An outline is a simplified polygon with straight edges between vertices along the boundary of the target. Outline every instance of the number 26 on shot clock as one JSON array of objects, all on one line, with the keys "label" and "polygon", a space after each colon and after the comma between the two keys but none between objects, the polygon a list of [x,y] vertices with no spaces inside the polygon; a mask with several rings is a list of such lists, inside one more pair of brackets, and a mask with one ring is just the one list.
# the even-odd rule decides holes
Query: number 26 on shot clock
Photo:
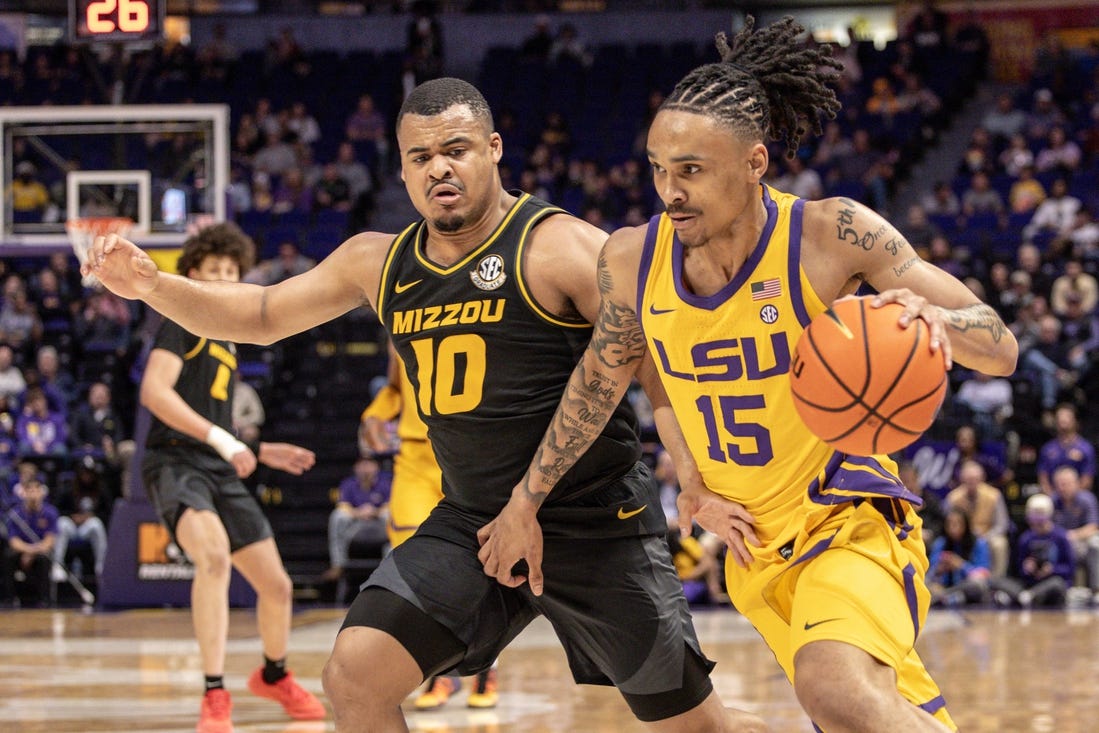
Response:
[{"label": "number 26 on shot clock", "polygon": [[165,0],[70,0],[69,5],[70,24],[73,40],[79,41],[112,40],[122,41],[129,40],[158,40],[162,34]]}]

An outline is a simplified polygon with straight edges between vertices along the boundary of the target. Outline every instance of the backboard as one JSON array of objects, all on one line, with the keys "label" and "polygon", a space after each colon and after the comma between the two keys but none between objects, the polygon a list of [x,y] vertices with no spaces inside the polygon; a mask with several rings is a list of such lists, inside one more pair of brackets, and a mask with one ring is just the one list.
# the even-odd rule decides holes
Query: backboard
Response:
[{"label": "backboard", "polygon": [[[197,217],[222,221],[226,216],[226,187],[229,179],[228,106],[212,104],[0,108],[0,247],[7,253],[17,253],[21,247],[68,247],[64,221],[83,216],[126,216],[137,222],[132,237],[142,246],[176,247],[186,238],[187,224]],[[47,187],[50,201],[44,208],[25,205],[36,197],[20,195],[36,181]]]}]

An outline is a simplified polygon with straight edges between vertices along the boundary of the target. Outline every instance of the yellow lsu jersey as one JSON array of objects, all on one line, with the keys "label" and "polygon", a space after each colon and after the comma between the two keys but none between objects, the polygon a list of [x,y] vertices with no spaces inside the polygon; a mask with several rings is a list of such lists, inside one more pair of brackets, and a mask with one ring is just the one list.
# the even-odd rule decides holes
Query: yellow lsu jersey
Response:
[{"label": "yellow lsu jersey", "polygon": [[637,311],[648,346],[686,438],[709,489],[745,506],[755,517],[757,534],[764,544],[757,557],[778,549],[814,523],[824,521],[834,506],[860,496],[900,498],[920,502],[897,480],[895,464],[885,456],[866,457],[850,456],[835,451],[808,430],[795,411],[788,376],[797,339],[812,318],[827,308],[810,285],[800,265],[803,199],[760,186],[768,218],[756,247],[731,282],[712,296],[703,297],[688,291],[683,283],[684,250],[666,214],[655,216],[648,227],[640,266]]}]

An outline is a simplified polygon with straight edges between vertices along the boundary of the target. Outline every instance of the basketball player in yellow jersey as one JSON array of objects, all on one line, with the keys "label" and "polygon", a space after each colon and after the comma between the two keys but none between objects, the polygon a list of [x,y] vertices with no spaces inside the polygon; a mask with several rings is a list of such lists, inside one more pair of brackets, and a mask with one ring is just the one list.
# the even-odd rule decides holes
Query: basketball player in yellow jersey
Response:
[{"label": "basketball player in yellow jersey", "polygon": [[[397,353],[391,342],[388,347],[388,383],[379,390],[362,415],[360,426],[360,442],[370,451],[383,454],[392,451],[387,423],[398,419],[397,433],[400,443],[394,459],[394,473],[389,505],[388,536],[391,547],[396,548],[412,535],[443,497],[441,471],[427,436],[428,430],[415,407],[415,394]],[[429,711],[443,706],[462,684],[458,675],[439,675],[430,678],[426,688],[415,700],[415,708]],[[493,708],[498,701],[496,664],[492,668],[476,675],[466,704],[473,708]]]},{"label": "basketball player in yellow jersey", "polygon": [[[806,118],[818,128],[821,112],[834,116],[839,105],[827,83],[839,65],[826,48],[806,48],[799,40],[803,30],[789,18],[756,32],[751,18],[730,44],[718,35],[722,61],[692,70],[665,100],[649,131],[647,152],[666,211],[647,226],[617,231],[606,243],[598,266],[602,308],[590,342],[530,469],[502,513],[479,533],[484,571],[507,585],[537,580],[540,548],[529,523],[555,483],[584,450],[645,359],[654,361],[699,471],[684,475],[681,514],[707,504],[706,492],[741,504],[751,513],[758,542],[746,567],[727,563],[728,588],[735,604],[752,622],[776,655],[813,723],[822,731],[953,731],[943,698],[913,648],[930,602],[924,579],[927,563],[914,497],[897,478],[894,464],[884,456],[860,457],[837,453],[806,430],[794,412],[788,378],[793,347],[805,325],[829,303],[867,283],[880,293],[874,304],[902,303],[901,326],[922,318],[930,328],[932,349],[985,374],[1007,375],[1013,372],[1019,348],[999,317],[953,277],[920,259],[898,231],[875,212],[847,198],[805,202],[760,184],[768,166],[767,139],[784,139],[790,151],[797,150]],[[708,513],[695,515],[703,526],[725,537],[735,529],[709,525]],[[526,558],[528,576],[513,576],[513,565]]]}]

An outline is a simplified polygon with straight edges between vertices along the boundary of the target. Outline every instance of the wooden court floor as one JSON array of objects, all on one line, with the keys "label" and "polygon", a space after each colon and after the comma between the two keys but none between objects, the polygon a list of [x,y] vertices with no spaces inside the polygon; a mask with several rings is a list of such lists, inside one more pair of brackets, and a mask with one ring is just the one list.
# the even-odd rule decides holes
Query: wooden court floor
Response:
[{"label": "wooden court floor", "polygon": [[[0,611],[0,732],[33,733],[194,731],[202,677],[187,610],[143,610],[86,614],[70,611]],[[953,714],[964,732],[1088,733],[1099,729],[1099,610],[1029,612],[980,610],[971,612],[933,611],[919,649],[944,691]],[[411,730],[439,733],[635,733],[643,730],[613,690],[574,686],[548,625],[539,619],[500,657],[501,703],[494,711],[467,710],[462,691],[443,710],[419,714],[406,705]],[[772,657],[742,617],[729,610],[696,612],[696,621],[705,651],[719,663],[712,676],[726,703],[761,713],[778,733],[812,731]],[[289,722],[276,704],[249,696],[244,680],[258,662],[260,649],[250,611],[233,611],[226,674],[227,686],[233,694],[236,729],[239,733],[330,731],[333,724]],[[298,611],[291,642],[290,665],[305,687],[323,695],[319,677],[344,611],[324,608]]]}]

